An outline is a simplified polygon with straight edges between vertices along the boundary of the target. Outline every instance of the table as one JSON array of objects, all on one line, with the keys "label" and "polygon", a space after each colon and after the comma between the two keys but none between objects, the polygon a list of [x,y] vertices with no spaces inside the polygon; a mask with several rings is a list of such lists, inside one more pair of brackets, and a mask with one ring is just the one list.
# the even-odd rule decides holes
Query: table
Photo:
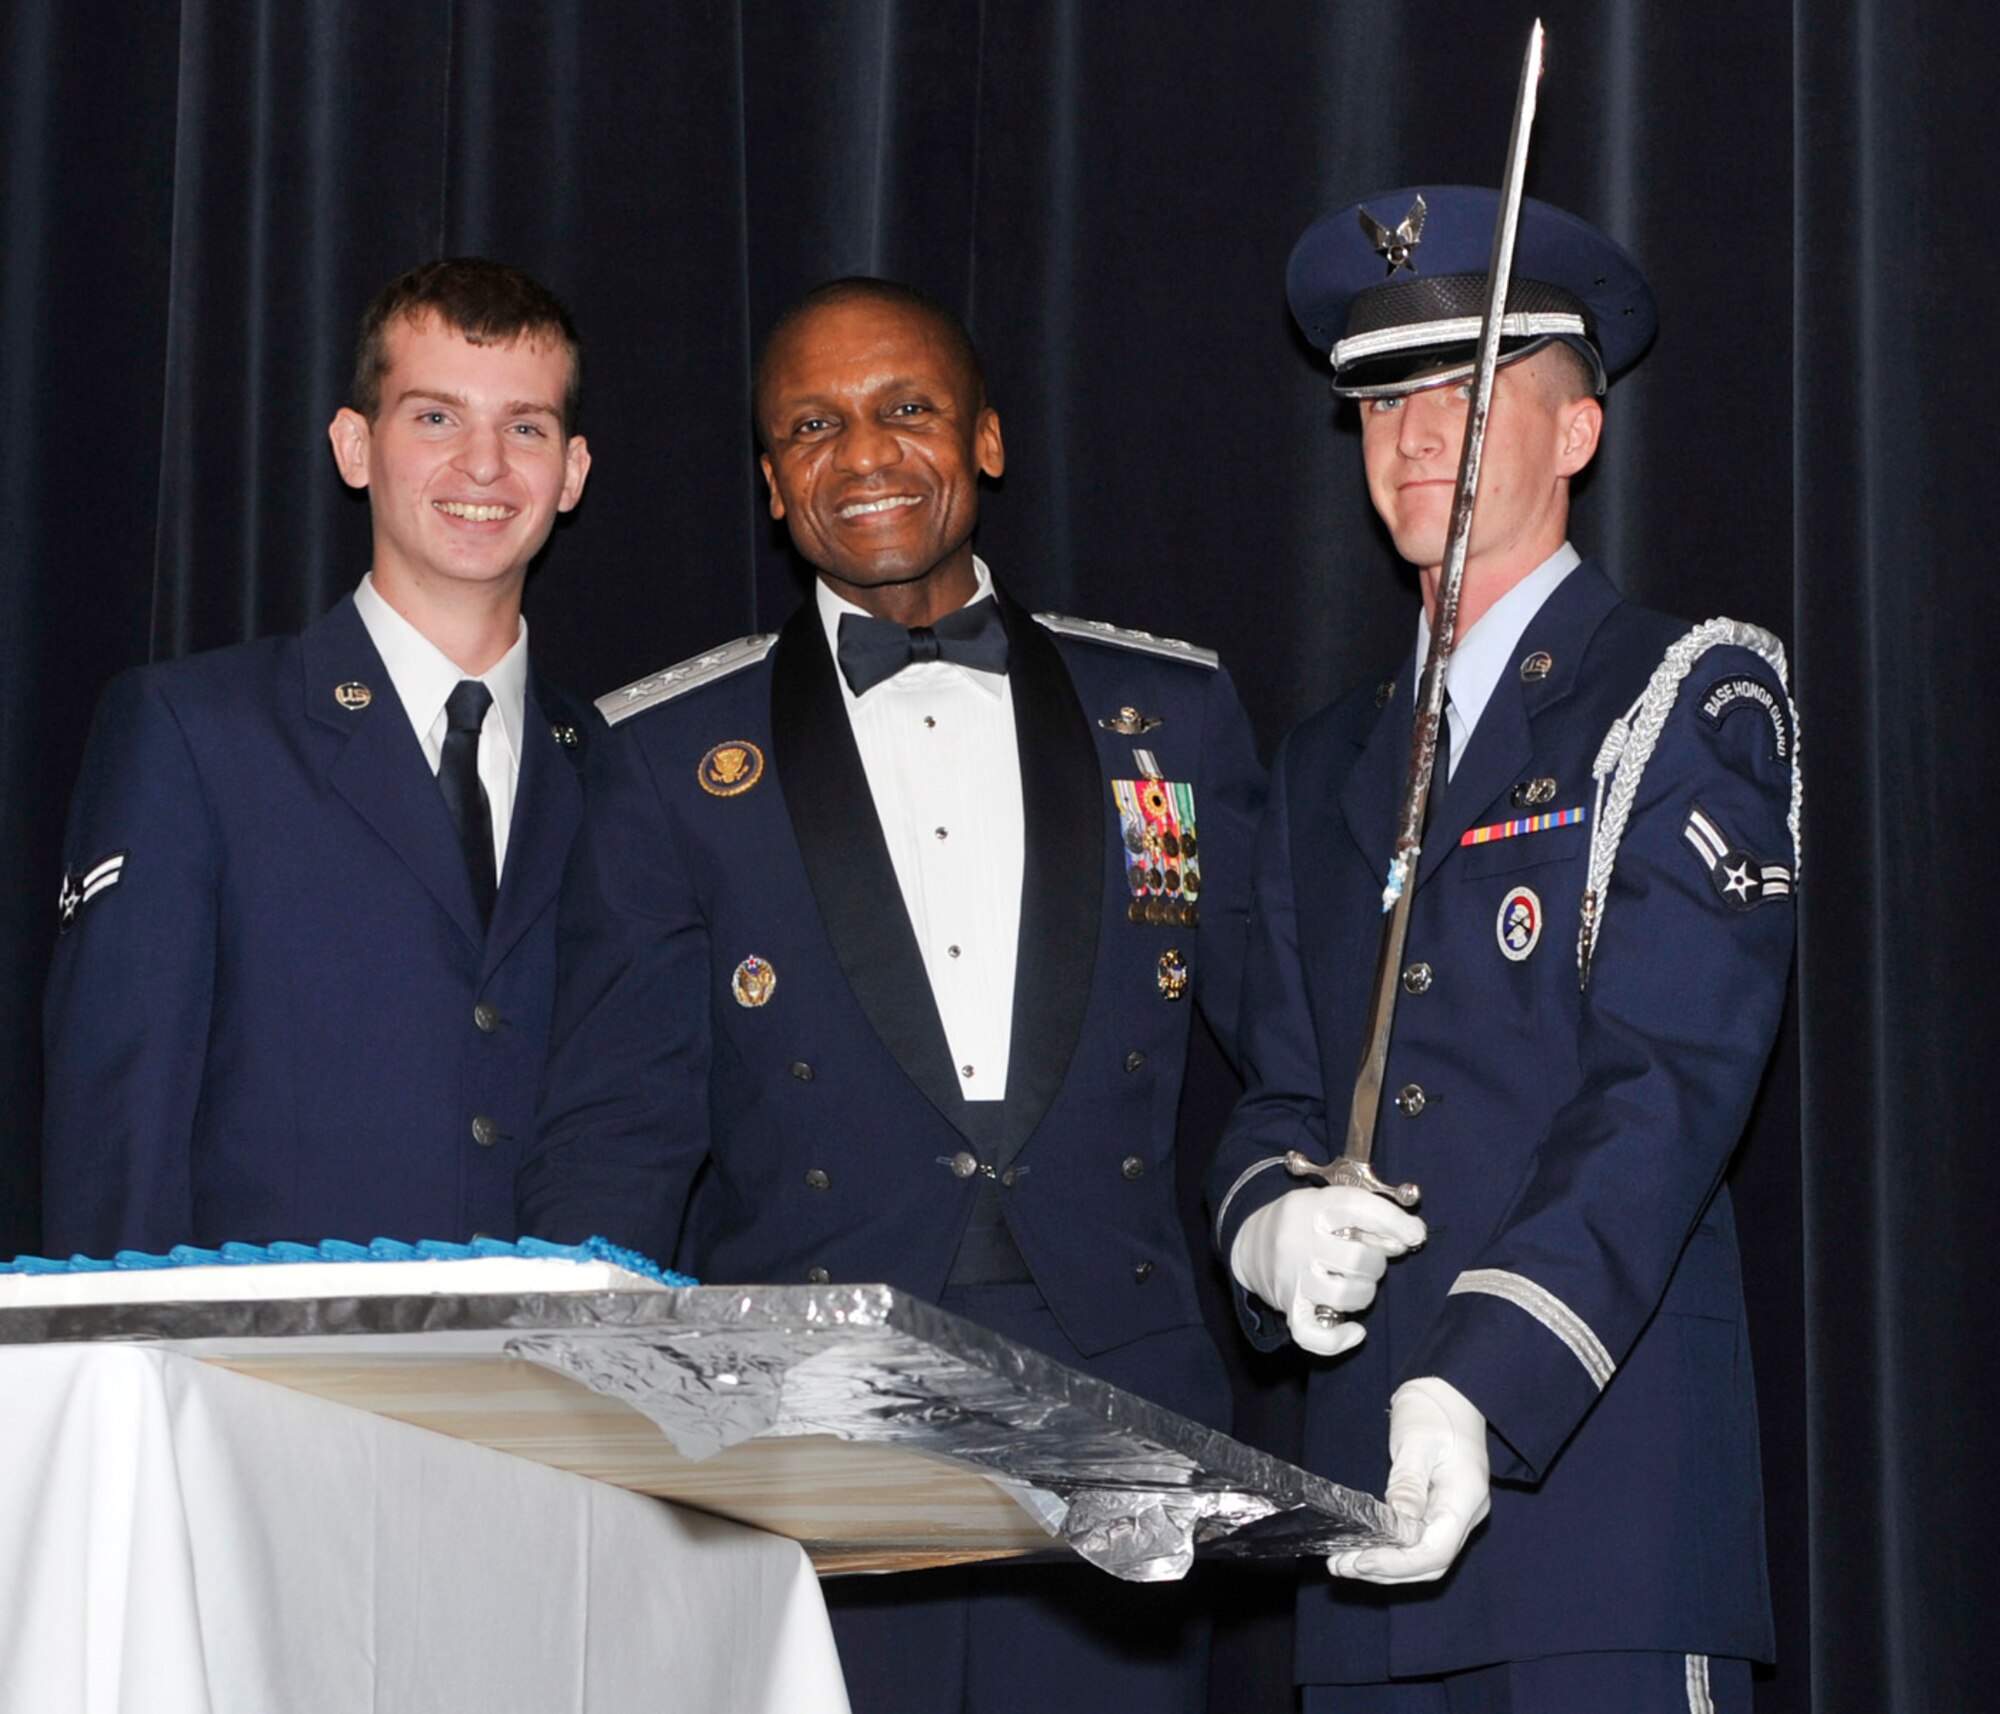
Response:
[{"label": "table", "polygon": [[815,1574],[796,1543],[165,1351],[115,1343],[0,1348],[0,1707],[94,1714],[242,1714],[480,1710],[482,1714],[661,1708],[844,1714],[848,1706]]}]

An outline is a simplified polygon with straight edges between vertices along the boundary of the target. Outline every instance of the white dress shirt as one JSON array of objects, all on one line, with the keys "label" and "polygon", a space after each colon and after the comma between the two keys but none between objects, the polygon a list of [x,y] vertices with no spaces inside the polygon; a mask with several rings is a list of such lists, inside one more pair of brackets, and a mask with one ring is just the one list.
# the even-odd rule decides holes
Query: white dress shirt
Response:
[{"label": "white dress shirt", "polygon": [[[1558,585],[1582,560],[1568,541],[1491,606],[1471,628],[1460,634],[1445,673],[1451,738],[1447,779],[1454,775],[1474,729],[1499,680],[1513,662],[1514,651],[1529,623]],[[1427,613],[1420,611],[1416,658],[1419,676],[1428,652],[1431,634]]]},{"label": "white dress shirt", "polygon": [[446,702],[457,685],[468,677],[479,677],[494,698],[481,729],[477,769],[488,799],[495,845],[495,878],[502,876],[519,772],[527,681],[527,624],[523,617],[516,641],[500,661],[482,675],[468,675],[387,602],[372,585],[372,573],[364,577],[354,594],[355,606],[384,664],[434,775],[439,770],[447,727]]},{"label": "white dress shirt", "polygon": [[[1006,1093],[1024,858],[1024,811],[1010,684],[1007,677],[938,661],[915,663],[856,698],[842,678],[840,687],[880,823],[966,1100],[1000,1100]],[[865,612],[819,581],[814,589],[830,649],[837,655],[839,619]],[[972,601],[993,598],[990,571],[975,558],[979,588]]]}]

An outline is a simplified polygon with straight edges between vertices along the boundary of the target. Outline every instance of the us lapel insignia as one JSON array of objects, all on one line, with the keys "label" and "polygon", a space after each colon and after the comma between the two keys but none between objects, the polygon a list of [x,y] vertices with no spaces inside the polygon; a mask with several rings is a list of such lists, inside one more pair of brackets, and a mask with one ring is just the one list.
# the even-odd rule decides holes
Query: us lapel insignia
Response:
[{"label": "us lapel insignia", "polygon": [[1137,736],[1158,728],[1162,723],[1162,719],[1144,713],[1129,705],[1121,707],[1115,716],[1101,717],[1097,723],[1102,729],[1126,736]]},{"label": "us lapel insignia", "polygon": [[1187,964],[1178,950],[1170,948],[1160,955],[1157,968],[1157,983],[1162,996],[1170,1002],[1180,1001],[1186,994],[1190,979]]},{"label": "us lapel insignia", "polygon": [[1514,808],[1540,808],[1553,801],[1557,793],[1557,782],[1552,777],[1538,777],[1518,784],[1511,790],[1510,801]]},{"label": "us lapel insignia", "polygon": [[764,758],[758,746],[746,740],[729,740],[712,747],[702,758],[697,770],[698,782],[706,792],[719,797],[732,797],[746,792],[758,783],[764,770]]},{"label": "us lapel insignia", "polygon": [[777,979],[775,970],[768,961],[752,954],[741,961],[732,974],[731,993],[740,1006],[750,1009],[760,1008],[768,1002],[774,992]]},{"label": "us lapel insignia", "polygon": [[551,726],[551,734],[562,748],[574,750],[579,745],[580,736],[575,726],[564,723],[556,723]]},{"label": "us lapel insignia", "polygon": [[1192,784],[1153,776],[1110,782],[1119,817],[1129,893],[1128,918],[1134,925],[1197,927],[1202,880]]},{"label": "us lapel insignia", "polygon": [[369,686],[358,681],[347,681],[336,686],[333,693],[337,704],[342,708],[351,712],[357,712],[369,706],[372,700],[372,692]]},{"label": "us lapel insignia", "polygon": [[1379,684],[1374,694],[1374,703],[1377,709],[1385,708],[1393,698],[1396,683],[1392,680]]},{"label": "us lapel insignia", "polygon": [[1516,886],[1502,900],[1496,920],[1496,937],[1501,952],[1509,961],[1520,962],[1526,960],[1538,944],[1543,924],[1542,904],[1534,890],[1524,886]]},{"label": "us lapel insignia", "polygon": [[1520,680],[1524,683],[1538,682],[1547,678],[1553,668],[1553,660],[1548,652],[1537,650],[1524,657],[1518,669]]}]

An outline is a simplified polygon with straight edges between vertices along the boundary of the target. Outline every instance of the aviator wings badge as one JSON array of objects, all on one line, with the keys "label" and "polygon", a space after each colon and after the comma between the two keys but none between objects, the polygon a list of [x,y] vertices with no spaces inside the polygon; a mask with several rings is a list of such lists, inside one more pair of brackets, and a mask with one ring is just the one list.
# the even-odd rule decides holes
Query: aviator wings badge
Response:
[{"label": "aviator wings badge", "polygon": [[1387,263],[1387,274],[1393,276],[1400,268],[1416,273],[1412,254],[1420,242],[1428,208],[1422,196],[1418,195],[1400,224],[1394,230],[1385,227],[1364,208],[1357,210],[1361,229],[1377,253]]}]

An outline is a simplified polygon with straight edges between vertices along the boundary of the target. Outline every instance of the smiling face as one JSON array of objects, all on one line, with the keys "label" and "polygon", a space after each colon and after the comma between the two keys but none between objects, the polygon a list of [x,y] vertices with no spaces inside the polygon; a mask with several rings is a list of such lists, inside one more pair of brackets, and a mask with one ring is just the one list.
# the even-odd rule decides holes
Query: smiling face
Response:
[{"label": "smiling face", "polygon": [[[1573,393],[1572,370],[1559,355],[1545,350],[1501,369],[1495,377],[1471,530],[1459,624],[1466,629],[1484,609],[1559,548],[1568,531],[1569,479],[1590,462],[1602,427],[1602,408],[1593,397]],[[1371,498],[1403,558],[1421,569],[1428,602],[1445,552],[1459,461],[1469,414],[1471,389],[1469,381],[1362,403],[1363,457]]]},{"label": "smiling face", "polygon": [[419,320],[398,320],[386,332],[388,362],[381,379],[379,410],[372,421],[351,407],[338,411],[328,431],[342,476],[351,486],[369,489],[374,543],[372,568],[377,588],[394,606],[450,601],[475,590],[517,602],[529,563],[547,539],[557,514],[570,510],[580,498],[590,461],[582,436],[563,436],[561,412],[571,361],[560,341],[527,337],[504,343],[476,344],[432,314]]},{"label": "smiling face", "polygon": [[976,587],[971,545],[981,473],[998,478],[1005,466],[999,421],[931,318],[918,307],[858,295],[826,304],[784,329],[766,358],[757,406],[772,517],[785,520],[796,548],[839,593],[870,612],[908,624],[927,623],[963,605]]}]

